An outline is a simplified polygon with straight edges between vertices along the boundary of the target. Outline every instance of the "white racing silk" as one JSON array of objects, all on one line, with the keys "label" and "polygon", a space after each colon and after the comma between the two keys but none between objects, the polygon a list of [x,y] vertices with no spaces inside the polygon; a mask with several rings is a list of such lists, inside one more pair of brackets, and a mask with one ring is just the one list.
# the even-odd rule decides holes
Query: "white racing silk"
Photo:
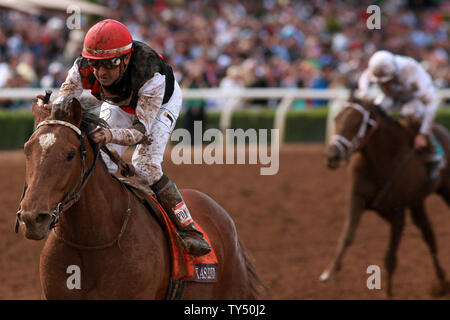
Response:
[{"label": "white racing silk", "polygon": [[366,69],[362,74],[359,80],[358,87],[358,93],[359,97],[370,100],[379,105],[388,112],[400,109],[404,116],[410,116],[422,119],[422,124],[419,132],[428,135],[431,133],[431,128],[434,121],[436,111],[438,106],[435,96],[435,89],[430,76],[417,61],[409,57],[396,55],[395,54],[396,74],[394,82],[389,89],[383,89],[377,93],[375,97],[370,97],[372,88],[372,76],[370,70]]}]

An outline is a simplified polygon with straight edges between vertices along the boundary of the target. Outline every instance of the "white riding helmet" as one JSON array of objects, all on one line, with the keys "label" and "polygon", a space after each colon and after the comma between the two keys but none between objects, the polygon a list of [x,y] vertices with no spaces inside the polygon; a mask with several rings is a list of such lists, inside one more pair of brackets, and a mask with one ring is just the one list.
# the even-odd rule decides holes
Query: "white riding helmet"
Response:
[{"label": "white riding helmet", "polygon": [[381,50],[374,53],[370,59],[368,65],[372,81],[379,83],[384,83],[390,81],[395,76],[396,72],[396,66],[395,57],[390,51]]}]

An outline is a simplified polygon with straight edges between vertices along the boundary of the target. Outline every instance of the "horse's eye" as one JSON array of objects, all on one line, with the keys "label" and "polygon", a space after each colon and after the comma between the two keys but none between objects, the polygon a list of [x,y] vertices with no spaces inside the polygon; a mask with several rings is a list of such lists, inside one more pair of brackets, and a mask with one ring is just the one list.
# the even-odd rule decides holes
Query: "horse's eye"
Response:
[{"label": "horse's eye", "polygon": [[71,161],[75,156],[76,152],[74,151],[70,151],[67,157],[67,161]]}]

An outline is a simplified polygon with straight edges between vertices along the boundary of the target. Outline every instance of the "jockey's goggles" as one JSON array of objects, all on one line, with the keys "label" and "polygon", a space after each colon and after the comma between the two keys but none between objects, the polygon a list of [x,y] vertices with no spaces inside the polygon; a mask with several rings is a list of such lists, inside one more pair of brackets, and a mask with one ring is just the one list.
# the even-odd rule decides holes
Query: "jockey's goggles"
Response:
[{"label": "jockey's goggles", "polygon": [[124,55],[120,55],[122,56],[117,56],[113,58],[109,59],[99,59],[101,60],[93,59],[88,59],[88,65],[92,67],[97,69],[101,66],[105,67],[107,69],[114,69],[121,65],[122,59],[126,56]]}]

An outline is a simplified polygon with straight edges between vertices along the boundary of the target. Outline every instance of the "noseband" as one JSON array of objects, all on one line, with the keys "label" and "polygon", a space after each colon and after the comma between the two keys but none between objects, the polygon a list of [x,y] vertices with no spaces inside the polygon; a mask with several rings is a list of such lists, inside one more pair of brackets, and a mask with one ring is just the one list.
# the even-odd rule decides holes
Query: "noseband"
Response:
[{"label": "noseband", "polygon": [[362,114],[363,118],[362,122],[356,135],[351,141],[343,136],[338,134],[332,135],[332,145],[334,145],[338,148],[341,159],[346,159],[354,152],[360,148],[365,137],[369,129],[373,129],[377,127],[377,122],[373,119],[370,118],[370,111],[369,111],[357,104],[353,103],[347,106],[347,108],[352,108],[356,110]]},{"label": "noseband", "polygon": [[[96,145],[94,148],[95,152],[95,159],[91,168],[87,170],[86,156],[87,152],[83,133],[79,128],[71,123],[64,121],[51,119],[53,120],[44,120],[37,125],[35,132],[42,126],[47,125],[61,125],[72,129],[80,139],[81,168],[81,185],[77,192],[67,196],[64,200],[59,202],[54,209],[50,210],[48,213],[51,217],[50,229],[54,228],[62,213],[67,210],[80,199],[82,191],[83,190],[96,167],[100,152],[100,148]],[[20,213],[21,215],[21,207],[19,203],[19,208],[16,217],[15,232],[18,232]],[[19,202],[21,203],[25,195],[27,187],[25,182],[22,195]]]}]

